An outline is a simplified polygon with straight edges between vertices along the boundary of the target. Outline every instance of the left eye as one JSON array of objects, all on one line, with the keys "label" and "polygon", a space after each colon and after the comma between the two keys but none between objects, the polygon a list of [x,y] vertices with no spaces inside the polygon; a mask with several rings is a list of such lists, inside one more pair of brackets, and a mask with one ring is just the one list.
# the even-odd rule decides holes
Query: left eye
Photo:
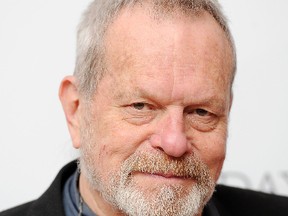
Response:
[{"label": "left eye", "polygon": [[206,116],[210,113],[206,110],[202,109],[196,109],[195,112],[197,115],[202,116]]}]

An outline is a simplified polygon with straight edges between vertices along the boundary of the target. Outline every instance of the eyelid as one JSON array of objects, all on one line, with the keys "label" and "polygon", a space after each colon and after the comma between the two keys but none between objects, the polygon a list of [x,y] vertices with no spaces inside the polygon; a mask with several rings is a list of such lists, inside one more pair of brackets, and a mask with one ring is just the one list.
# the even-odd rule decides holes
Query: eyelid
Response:
[{"label": "eyelid", "polygon": [[[136,102],[138,103],[133,103],[129,106],[131,106],[136,109],[136,110],[141,110],[145,108],[145,106],[148,106],[146,104],[141,102]],[[137,105],[140,106],[139,109],[137,107]]]},{"label": "eyelid", "polygon": [[[142,111],[142,112],[146,110],[146,111],[149,110],[153,110],[155,109],[154,105],[151,104],[146,102],[141,101],[139,102],[134,102],[126,106],[129,107],[130,107],[136,110],[137,111]],[[142,109],[138,109],[133,106],[137,105],[138,104],[142,104],[144,105]]]},{"label": "eyelid", "polygon": [[200,116],[203,117],[214,115],[212,113],[205,109],[199,108],[197,109],[195,109],[194,112]]},{"label": "eyelid", "polygon": [[202,110],[207,112],[207,114],[213,114],[213,112],[212,112],[208,109],[200,107],[196,107],[194,108],[188,107],[190,108],[185,108],[184,111],[184,113],[189,114],[196,113],[197,109],[198,111]]},{"label": "eyelid", "polygon": [[[141,101],[139,102],[140,101],[136,102],[130,103],[121,107],[125,108],[124,111],[124,115],[123,120],[124,120],[134,125],[142,125],[147,124],[153,120],[156,115],[156,112],[153,111],[157,109],[156,108],[153,104]],[[140,109],[134,108],[135,104],[143,104],[144,106],[144,107]]]}]

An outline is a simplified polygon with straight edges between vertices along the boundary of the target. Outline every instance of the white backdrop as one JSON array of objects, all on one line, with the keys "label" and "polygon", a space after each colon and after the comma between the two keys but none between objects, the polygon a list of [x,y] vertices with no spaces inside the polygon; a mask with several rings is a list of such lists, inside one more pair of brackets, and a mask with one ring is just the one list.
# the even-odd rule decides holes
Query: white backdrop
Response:
[{"label": "white backdrop", "polygon": [[[25,0],[0,0],[0,159],[0,211],[4,209],[38,197],[49,185],[60,168],[77,155],[71,144],[63,113],[57,95],[59,83],[64,76],[72,73],[74,68],[76,27],[82,12],[90,0]],[[235,94],[231,117],[230,134],[228,141],[227,157],[222,176],[220,182],[241,187],[245,187],[279,194],[288,195],[288,100],[287,96],[288,88],[288,15],[287,10],[288,2],[284,0],[237,0],[220,0],[229,19],[230,25],[235,39],[238,52],[238,73],[234,88]]]}]

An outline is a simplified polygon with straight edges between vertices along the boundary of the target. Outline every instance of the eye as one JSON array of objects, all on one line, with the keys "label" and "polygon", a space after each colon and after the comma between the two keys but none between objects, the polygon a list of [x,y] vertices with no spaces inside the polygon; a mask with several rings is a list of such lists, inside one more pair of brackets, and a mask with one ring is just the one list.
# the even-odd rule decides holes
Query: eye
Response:
[{"label": "eye", "polygon": [[132,106],[134,108],[137,110],[143,110],[146,104],[142,102],[137,102],[139,103],[133,103]]},{"label": "eye", "polygon": [[123,120],[124,120],[134,125],[139,125],[147,124],[154,119],[154,118],[157,114],[157,108],[150,103],[144,102],[136,102],[132,103],[125,105],[123,111],[124,111]]},{"label": "eye", "polygon": [[200,116],[205,116],[209,115],[209,112],[207,110],[201,109],[197,109],[196,108],[195,113]]},{"label": "eye", "polygon": [[189,106],[185,108],[183,112],[185,120],[185,124],[187,125],[187,131],[190,128],[203,132],[209,132],[215,129],[218,125],[220,119],[224,119],[223,115],[214,108],[214,106],[204,106],[198,105],[196,106]]}]

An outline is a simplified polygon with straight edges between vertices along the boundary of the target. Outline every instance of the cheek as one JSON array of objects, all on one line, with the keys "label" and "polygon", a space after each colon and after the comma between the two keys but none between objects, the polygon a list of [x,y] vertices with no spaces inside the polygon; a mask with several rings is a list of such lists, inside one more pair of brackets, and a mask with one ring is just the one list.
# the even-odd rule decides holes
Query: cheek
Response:
[{"label": "cheek", "polygon": [[149,136],[145,129],[133,126],[122,120],[121,119],[117,120],[117,118],[107,118],[107,114],[105,119],[99,119],[100,124],[95,130],[94,136],[97,147],[95,149],[95,157],[97,154],[97,166],[102,169],[108,172],[118,171],[122,163],[131,155],[147,140]]},{"label": "cheek", "polygon": [[198,134],[198,141],[199,141],[196,147],[197,150],[200,156],[208,167],[209,167],[212,177],[216,180],[217,180],[219,176],[225,159],[226,151],[226,132],[222,131],[222,133],[214,131],[216,132]]},{"label": "cheek", "polygon": [[224,141],[220,144],[220,143],[216,141],[215,144],[211,144],[214,145],[206,151],[208,152],[206,155],[206,163],[210,169],[210,171],[215,181],[218,180],[220,174],[222,169],[223,164],[225,159],[226,151],[226,145]]}]

